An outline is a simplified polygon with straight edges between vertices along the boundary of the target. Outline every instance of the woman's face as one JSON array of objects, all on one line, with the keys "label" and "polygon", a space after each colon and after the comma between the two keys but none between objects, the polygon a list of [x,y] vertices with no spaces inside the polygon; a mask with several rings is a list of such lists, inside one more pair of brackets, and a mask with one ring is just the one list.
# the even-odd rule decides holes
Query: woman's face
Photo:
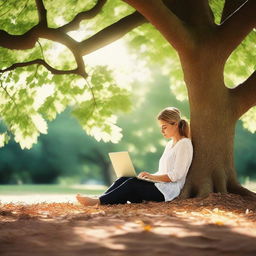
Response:
[{"label": "woman's face", "polygon": [[174,121],[171,123],[169,123],[163,120],[158,120],[159,122],[159,126],[160,124],[161,131],[164,137],[168,139],[172,138],[173,136],[177,134],[178,127],[176,122]]}]

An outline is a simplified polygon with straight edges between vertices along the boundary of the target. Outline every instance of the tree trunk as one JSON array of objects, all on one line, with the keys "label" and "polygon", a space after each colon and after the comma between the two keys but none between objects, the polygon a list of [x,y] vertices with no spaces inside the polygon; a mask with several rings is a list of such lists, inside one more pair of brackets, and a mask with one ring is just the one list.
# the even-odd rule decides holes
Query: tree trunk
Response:
[{"label": "tree trunk", "polygon": [[233,150],[235,123],[228,122],[225,108],[221,111],[218,106],[214,107],[206,106],[199,111],[193,112],[193,107],[191,110],[191,129],[194,152],[193,160],[182,195],[184,197],[192,197],[196,196],[203,197],[212,192],[218,192],[225,193],[229,191],[230,186],[236,184],[236,179],[233,155]]},{"label": "tree trunk", "polygon": [[105,185],[109,186],[113,183],[114,179],[113,177],[113,173],[111,169],[111,167],[109,163],[109,162],[102,160],[99,164],[101,168],[101,172],[103,177],[104,183]]},{"label": "tree trunk", "polygon": [[192,141],[194,150],[193,160],[183,189],[180,196],[181,198],[196,197],[204,197],[213,192],[218,193],[224,193],[231,192],[246,195],[252,195],[252,192],[240,186],[237,180],[234,164],[234,144],[235,126],[237,119],[236,110],[233,103],[230,91],[224,84],[223,75],[223,71],[220,64],[215,60],[213,61],[209,54],[203,53],[204,60],[190,61],[190,59],[182,60],[185,81],[188,89],[190,108],[190,120]]}]

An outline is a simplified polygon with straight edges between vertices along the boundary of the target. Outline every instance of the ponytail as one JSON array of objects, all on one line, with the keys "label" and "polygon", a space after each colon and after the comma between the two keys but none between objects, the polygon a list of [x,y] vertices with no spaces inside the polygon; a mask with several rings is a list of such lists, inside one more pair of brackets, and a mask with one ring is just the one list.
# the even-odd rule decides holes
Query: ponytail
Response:
[{"label": "ponytail", "polygon": [[182,136],[184,136],[188,138],[190,137],[190,132],[189,125],[187,121],[183,119],[180,119],[180,121],[178,123],[179,134]]}]

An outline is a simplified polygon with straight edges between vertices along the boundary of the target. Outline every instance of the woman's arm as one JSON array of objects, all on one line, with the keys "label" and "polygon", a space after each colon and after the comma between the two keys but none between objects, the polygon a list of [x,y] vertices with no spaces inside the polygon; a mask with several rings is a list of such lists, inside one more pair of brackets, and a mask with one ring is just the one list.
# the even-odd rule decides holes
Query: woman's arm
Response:
[{"label": "woman's arm", "polygon": [[143,178],[149,179],[157,181],[166,182],[172,182],[172,181],[167,174],[165,175],[157,175],[151,174],[147,172],[143,172],[139,174],[138,177]]},{"label": "woman's arm", "polygon": [[172,181],[167,174],[165,175],[150,175],[149,178],[153,180],[164,182],[172,182]]}]

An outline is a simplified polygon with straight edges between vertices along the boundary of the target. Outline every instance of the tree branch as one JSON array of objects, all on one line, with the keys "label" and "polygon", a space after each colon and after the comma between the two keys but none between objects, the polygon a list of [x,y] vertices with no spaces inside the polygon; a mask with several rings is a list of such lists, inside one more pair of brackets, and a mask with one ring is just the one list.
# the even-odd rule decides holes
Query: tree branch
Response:
[{"label": "tree branch", "polygon": [[248,79],[233,89],[231,89],[231,94],[234,100],[234,101],[237,111],[238,119],[252,107],[256,105],[256,71],[254,71]]},{"label": "tree branch", "polygon": [[[22,35],[12,35],[5,31],[0,30],[0,46],[9,49],[14,49],[21,50],[30,49],[34,47],[39,38],[43,38],[61,43],[71,50],[75,58],[77,65],[77,69],[70,71],[70,73],[76,73],[85,78],[87,75],[85,71],[84,62],[82,56],[87,54],[100,48],[120,38],[134,28],[146,22],[146,19],[140,14],[136,12],[121,19],[115,23],[104,29],[90,38],[81,42],[77,42],[64,32],[63,27],[55,29],[47,27],[46,12],[42,0],[36,0],[39,14],[39,24],[35,26],[24,34]],[[96,15],[102,5],[104,4],[105,0],[100,0],[97,5],[90,15]],[[67,73],[68,71],[62,71],[53,69],[49,66],[47,66],[45,61],[45,64],[41,63],[40,64],[45,66],[53,73],[57,72],[58,74],[61,72]],[[81,17],[74,20],[74,23],[66,27],[70,29]],[[26,66],[29,63],[25,63]]]},{"label": "tree branch", "polygon": [[246,2],[248,1],[246,0],[225,0],[225,1],[222,13],[221,19],[221,23],[222,23],[231,15],[238,9]]},{"label": "tree branch", "polygon": [[76,15],[72,21],[59,28],[59,30],[63,31],[65,33],[79,28],[80,22],[85,19],[91,19],[95,17],[100,12],[107,1],[108,0],[98,0],[95,6],[91,9],[80,13]]},{"label": "tree branch", "polygon": [[25,50],[30,49],[34,47],[36,42],[39,37],[39,28],[37,25],[30,30],[25,33],[26,34],[20,35],[12,35],[7,32],[3,30],[0,30],[0,47],[1,47],[13,50]]},{"label": "tree branch", "polygon": [[37,42],[40,48],[42,58],[44,59],[42,60],[45,60],[43,48],[39,40],[37,40]]},{"label": "tree branch", "polygon": [[37,25],[22,35],[12,35],[6,32],[7,31],[0,30],[0,47],[11,49],[24,50],[33,48],[39,37],[44,38],[58,42],[68,47],[73,53],[76,51],[82,50],[82,55],[88,54],[120,38],[133,29],[147,22],[145,18],[137,12],[133,13],[121,19],[115,23],[107,27],[94,35],[90,38],[83,41],[79,43],[74,40],[69,36],[62,31],[63,27],[55,29],[46,27],[41,27]]},{"label": "tree branch", "polygon": [[185,25],[162,1],[148,0],[122,0],[127,3],[133,7],[143,15],[151,24],[155,26],[173,47],[179,52],[183,51],[188,48],[192,48],[194,42],[189,31]]},{"label": "tree branch", "polygon": [[52,67],[47,63],[44,60],[40,59],[36,59],[31,61],[26,62],[16,63],[5,69],[1,70],[0,69],[0,73],[2,73],[13,70],[19,67],[23,67],[36,64],[41,65],[42,65],[47,69],[53,74],[78,74],[78,68],[71,70],[59,70]]},{"label": "tree branch", "polygon": [[45,26],[47,26],[47,11],[44,5],[43,0],[35,0],[38,12],[39,20],[39,24]]},{"label": "tree branch", "polygon": [[83,77],[83,78],[87,78],[88,76],[88,75],[85,70],[85,67],[83,57],[80,53],[76,54],[78,53],[74,53],[74,55],[77,65],[77,70],[76,74],[77,74]]},{"label": "tree branch", "polygon": [[204,26],[213,25],[214,23],[214,16],[209,4],[208,0],[196,0],[198,1],[190,0],[163,0],[164,4],[183,22],[190,25],[191,26]]},{"label": "tree branch", "polygon": [[247,0],[244,5],[243,5],[238,9],[223,22],[219,27],[216,34],[221,45],[220,46],[223,50],[223,56],[227,59],[233,51],[244,39],[252,30],[256,25],[256,0]]},{"label": "tree branch", "polygon": [[115,23],[103,29],[99,32],[95,34],[91,37],[85,40],[80,43],[81,51],[83,55],[86,55],[111,43],[119,39],[125,35],[127,33],[133,29],[147,22],[145,18],[140,14],[137,12],[135,12],[121,19]]}]

